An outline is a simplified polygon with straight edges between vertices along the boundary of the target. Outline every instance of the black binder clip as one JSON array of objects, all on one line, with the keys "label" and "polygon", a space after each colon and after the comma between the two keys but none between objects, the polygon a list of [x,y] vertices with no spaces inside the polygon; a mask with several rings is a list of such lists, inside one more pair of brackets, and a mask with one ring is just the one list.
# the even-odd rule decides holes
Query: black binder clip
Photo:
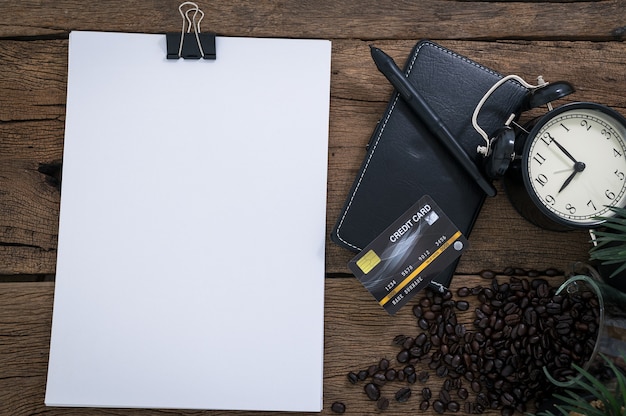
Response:
[{"label": "black binder clip", "polygon": [[[188,59],[216,59],[216,45],[214,33],[201,33],[200,28],[200,24],[205,14],[201,11],[196,3],[190,1],[182,3],[179,7],[179,11],[182,17],[182,28],[181,33],[166,33],[167,53],[167,59],[177,59],[181,58]],[[182,10],[186,6],[192,6],[185,11]]]}]

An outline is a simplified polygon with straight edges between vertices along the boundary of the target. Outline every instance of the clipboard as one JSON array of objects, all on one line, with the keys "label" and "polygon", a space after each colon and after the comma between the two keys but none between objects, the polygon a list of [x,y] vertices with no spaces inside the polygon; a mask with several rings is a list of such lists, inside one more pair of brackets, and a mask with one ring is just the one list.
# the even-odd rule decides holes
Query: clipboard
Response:
[{"label": "clipboard", "polygon": [[[331,43],[323,40],[216,37],[216,60],[167,59],[166,35],[74,31],[70,33],[67,105],[57,269],[49,365],[45,403],[49,406],[65,406],[289,411],[320,411],[322,407],[325,222]],[[298,368],[297,384],[287,373]]]}]

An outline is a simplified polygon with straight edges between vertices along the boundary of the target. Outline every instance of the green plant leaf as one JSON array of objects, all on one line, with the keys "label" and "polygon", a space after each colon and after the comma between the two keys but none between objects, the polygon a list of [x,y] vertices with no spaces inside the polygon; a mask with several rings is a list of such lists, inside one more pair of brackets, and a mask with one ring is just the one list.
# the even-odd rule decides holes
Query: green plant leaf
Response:
[{"label": "green plant leaf", "polygon": [[584,414],[587,416],[604,416],[604,412],[594,407],[583,397],[570,390],[567,390],[564,392],[572,397],[567,397],[557,394],[556,393],[553,397],[563,401],[566,404],[562,406],[554,406],[568,411],[567,413],[574,411]]},{"label": "green plant leaf", "polygon": [[[587,391],[591,392],[592,390],[596,390],[595,396],[605,404],[605,413],[610,414],[621,415],[621,406],[619,406],[616,399],[601,381],[596,378],[587,371],[575,364],[571,366],[583,375],[584,378],[589,381],[590,385],[581,380],[579,380],[576,384]],[[611,413],[612,409],[615,413]],[[606,360],[605,356],[602,357]]]}]

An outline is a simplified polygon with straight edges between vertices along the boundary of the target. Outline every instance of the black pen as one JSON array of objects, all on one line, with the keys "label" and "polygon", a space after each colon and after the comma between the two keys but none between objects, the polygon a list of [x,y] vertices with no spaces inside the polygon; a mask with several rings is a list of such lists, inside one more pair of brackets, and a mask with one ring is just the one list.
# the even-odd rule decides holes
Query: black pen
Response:
[{"label": "black pen", "polygon": [[390,57],[381,50],[370,45],[372,57],[378,69],[389,81],[408,105],[427,127],[432,133],[436,135],[462,167],[483,190],[489,196],[496,196],[496,189],[485,179],[477,167],[464,150],[455,139],[444,123],[413,86],[408,81],[405,76]]}]

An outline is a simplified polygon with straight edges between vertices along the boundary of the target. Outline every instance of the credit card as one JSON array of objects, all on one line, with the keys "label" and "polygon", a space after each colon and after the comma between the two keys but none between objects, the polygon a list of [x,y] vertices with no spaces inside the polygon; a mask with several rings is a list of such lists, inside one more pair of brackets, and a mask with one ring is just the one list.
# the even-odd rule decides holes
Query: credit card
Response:
[{"label": "credit card", "polygon": [[467,239],[430,196],[424,196],[384,231],[347,264],[350,269],[357,278],[389,314],[394,314],[448,266],[457,259],[468,246]]}]

